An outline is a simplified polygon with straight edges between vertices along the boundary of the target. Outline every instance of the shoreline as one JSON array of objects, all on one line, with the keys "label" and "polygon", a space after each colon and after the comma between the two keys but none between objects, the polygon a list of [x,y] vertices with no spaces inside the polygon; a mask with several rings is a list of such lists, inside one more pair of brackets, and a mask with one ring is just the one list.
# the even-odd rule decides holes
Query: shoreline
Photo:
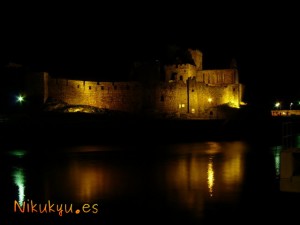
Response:
[{"label": "shoreline", "polygon": [[0,128],[3,134],[2,145],[31,145],[45,143],[52,145],[64,144],[69,145],[76,144],[119,143],[133,143],[137,142],[146,143],[190,142],[199,141],[222,141],[239,139],[249,141],[273,142],[280,144],[282,136],[282,124],[289,121],[295,123],[300,122],[300,118],[275,117],[246,119],[244,118],[220,119],[161,119],[136,117],[112,117],[73,113],[75,114],[57,114],[39,113],[39,114],[20,116],[0,124]]}]

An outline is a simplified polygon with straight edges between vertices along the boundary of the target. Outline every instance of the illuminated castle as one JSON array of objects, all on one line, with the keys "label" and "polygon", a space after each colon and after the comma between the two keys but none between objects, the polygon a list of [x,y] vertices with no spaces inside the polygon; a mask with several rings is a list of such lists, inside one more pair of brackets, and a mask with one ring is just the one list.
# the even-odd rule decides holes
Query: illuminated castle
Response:
[{"label": "illuminated castle", "polygon": [[180,118],[223,118],[227,116],[225,112],[239,108],[242,102],[243,90],[243,85],[239,83],[239,76],[236,68],[212,70],[203,70],[202,65],[202,52],[198,50],[188,49],[187,52],[191,58],[190,62],[182,64],[179,63],[175,64],[161,66],[158,60],[152,63],[136,63],[132,74],[131,81],[117,82],[110,82],[79,80],[75,80],[63,78],[54,78],[46,72],[31,76],[28,92],[36,96],[45,103],[50,98],[59,100],[67,103],[71,105],[85,105],[97,107],[102,109],[117,110],[126,112],[168,115]]}]

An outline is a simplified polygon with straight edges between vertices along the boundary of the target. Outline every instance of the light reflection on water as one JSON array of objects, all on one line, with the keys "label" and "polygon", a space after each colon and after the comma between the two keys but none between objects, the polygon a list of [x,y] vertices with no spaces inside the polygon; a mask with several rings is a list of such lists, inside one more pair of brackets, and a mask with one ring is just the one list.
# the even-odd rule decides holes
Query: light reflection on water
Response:
[{"label": "light reflection on water", "polygon": [[[283,145],[276,145],[271,148],[274,159],[275,173],[277,178],[281,177],[280,176],[280,158],[281,152],[284,148]],[[300,148],[300,134],[295,134],[294,138],[294,142],[293,146],[297,148]]]},{"label": "light reflection on water", "polygon": [[171,201],[176,201],[180,207],[191,209],[196,216],[201,216],[205,206],[205,202],[227,202],[227,204],[232,204],[237,200],[241,191],[241,187],[243,183],[244,165],[244,153],[246,152],[247,146],[243,142],[220,143],[211,142],[200,145],[198,149],[195,145],[179,146],[176,152],[181,152],[179,156],[167,161],[161,169],[165,171],[166,175],[164,183],[162,181],[162,187],[166,188],[166,193]]},{"label": "light reflection on water", "polygon": [[213,196],[213,192],[214,178],[213,160],[213,157],[210,157],[209,160],[207,174],[207,178],[209,193],[209,194],[211,198]]},{"label": "light reflection on water", "polygon": [[55,173],[55,172],[46,178],[48,193],[51,193],[48,198],[56,197],[57,196],[61,199],[77,202],[92,202],[101,199],[105,199],[115,197],[121,192],[126,190],[126,177],[128,174],[118,168],[111,166],[104,162],[91,160],[70,159],[63,167],[58,168],[59,175]]},{"label": "light reflection on water", "polygon": [[[189,210],[196,217],[202,217],[207,203],[214,204],[235,204],[239,197],[244,179],[245,156],[248,146],[243,142],[211,142],[179,144],[156,147],[145,147],[139,146],[129,154],[120,153],[123,157],[116,157],[107,153],[116,151],[116,147],[83,146],[66,149],[56,155],[35,160],[30,156],[26,159],[30,161],[22,168],[13,167],[12,171],[13,179],[19,190],[19,202],[23,202],[25,196],[30,199],[39,198],[34,200],[42,203],[48,200],[53,200],[70,203],[90,203],[99,202],[103,200],[112,201],[128,197],[136,202],[140,199],[147,199],[149,194],[156,197],[147,201],[150,205],[152,200],[156,204],[169,205],[183,211]],[[23,170],[26,169],[26,177]],[[164,196],[163,199],[157,196]]]},{"label": "light reflection on water", "polygon": [[24,170],[23,168],[15,167],[14,166],[12,173],[13,180],[15,185],[17,186],[18,190],[18,197],[17,201],[18,201],[20,205],[22,205],[25,199],[25,175]]},{"label": "light reflection on water", "polygon": [[276,146],[272,147],[272,148],[274,159],[275,173],[277,175],[275,176],[279,178],[280,174],[280,155],[282,150],[282,146]]}]

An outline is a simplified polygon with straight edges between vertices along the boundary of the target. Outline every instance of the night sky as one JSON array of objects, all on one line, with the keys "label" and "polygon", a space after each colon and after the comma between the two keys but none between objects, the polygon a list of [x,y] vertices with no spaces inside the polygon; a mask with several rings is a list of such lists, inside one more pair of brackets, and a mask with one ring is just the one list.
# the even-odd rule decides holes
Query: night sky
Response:
[{"label": "night sky", "polygon": [[240,74],[240,81],[246,85],[246,102],[271,104],[276,100],[295,100],[300,97],[298,89],[299,41],[296,6],[288,5],[268,5],[239,3],[243,5],[225,3],[221,5],[214,3],[207,4],[202,2],[168,5],[154,2],[129,4],[130,3],[112,3],[104,5],[92,5],[36,6],[32,7],[14,6],[8,7],[1,23],[1,65],[11,62],[18,63],[42,70],[55,71],[61,71],[69,75],[78,74],[84,78],[89,76],[117,80],[125,76],[134,61],[143,60],[160,59],[164,57],[169,46],[178,46],[196,48],[203,52],[204,69],[217,69],[228,68],[232,58],[236,59]]}]

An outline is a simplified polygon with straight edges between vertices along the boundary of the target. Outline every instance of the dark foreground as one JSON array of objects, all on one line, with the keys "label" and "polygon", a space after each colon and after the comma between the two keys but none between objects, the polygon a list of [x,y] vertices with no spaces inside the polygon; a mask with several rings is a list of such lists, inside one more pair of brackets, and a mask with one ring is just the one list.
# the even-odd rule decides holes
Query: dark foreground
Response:
[{"label": "dark foreground", "polygon": [[[298,220],[300,193],[287,193],[279,191],[280,150],[271,148],[281,144],[283,124],[290,122],[295,125],[292,130],[297,133],[299,118],[249,118],[225,120],[174,120],[104,117],[82,114],[38,114],[40,115],[15,117],[1,123],[0,176],[1,180],[0,217],[0,224],[105,224],[109,225],[120,224],[206,224],[255,224],[259,221],[271,223],[281,221],[288,225]],[[14,202],[21,199],[29,204],[31,199],[35,203],[45,204],[48,200],[69,206],[73,204],[73,213],[60,216],[56,213],[46,213],[14,212]],[[97,204],[98,211],[91,210],[90,213],[75,213],[84,203]]]}]

